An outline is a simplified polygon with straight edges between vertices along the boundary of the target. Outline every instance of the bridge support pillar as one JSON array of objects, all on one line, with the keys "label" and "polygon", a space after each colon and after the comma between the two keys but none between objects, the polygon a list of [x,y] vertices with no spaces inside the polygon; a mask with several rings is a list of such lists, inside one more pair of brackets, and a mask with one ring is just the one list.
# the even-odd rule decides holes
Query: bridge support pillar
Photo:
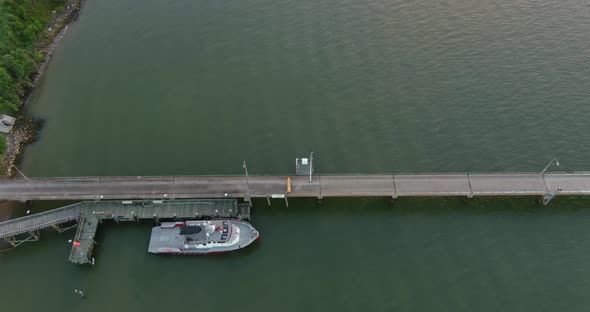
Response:
[{"label": "bridge support pillar", "polygon": [[286,207],[288,207],[289,206],[287,196],[284,196]]},{"label": "bridge support pillar", "polygon": [[540,201],[544,206],[550,203],[556,195],[557,194],[553,192],[543,195],[540,199]]},{"label": "bridge support pillar", "polygon": [[317,202],[318,204],[322,204],[323,202],[323,196],[318,196],[317,198]]},{"label": "bridge support pillar", "polygon": [[70,229],[77,227],[79,225],[76,223],[70,226],[65,226],[63,227],[58,224],[52,226],[57,232],[61,234],[62,233]]},{"label": "bridge support pillar", "polygon": [[160,224],[160,221],[158,217],[157,216],[157,215],[152,216],[154,217],[155,224],[158,225]]},{"label": "bridge support pillar", "polygon": [[11,246],[16,247],[22,244],[27,242],[38,241],[40,237],[40,235],[38,231],[30,231],[32,232],[28,232],[29,236],[23,239],[20,239],[16,237],[18,236],[13,236],[5,239]]},{"label": "bridge support pillar", "polygon": [[17,247],[17,243],[16,245],[15,240],[16,240],[13,236],[12,239],[7,238],[3,239],[8,242],[12,247]]},{"label": "bridge support pillar", "polygon": [[34,241],[40,240],[39,239],[39,232],[35,231],[31,231],[33,232],[29,232],[30,237],[31,239],[29,240]]},{"label": "bridge support pillar", "polygon": [[397,199],[397,197],[390,197],[390,198],[389,200],[391,205],[394,205]]},{"label": "bridge support pillar", "polygon": [[266,197],[268,206],[269,208],[271,205],[270,196],[267,195]]},{"label": "bridge support pillar", "polygon": [[544,205],[546,205],[550,203],[558,194],[562,189],[563,188],[557,187],[556,189],[545,194],[540,198],[540,202]]}]

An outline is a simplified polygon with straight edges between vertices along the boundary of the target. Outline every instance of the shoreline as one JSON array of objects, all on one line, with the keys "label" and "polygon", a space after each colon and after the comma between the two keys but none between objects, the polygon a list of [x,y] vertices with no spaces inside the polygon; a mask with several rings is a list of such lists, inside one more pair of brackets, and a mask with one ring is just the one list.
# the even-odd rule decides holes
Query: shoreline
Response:
[{"label": "shoreline", "polygon": [[52,55],[59,43],[66,33],[71,23],[77,20],[81,5],[81,0],[69,0],[65,6],[65,11],[60,15],[56,17],[54,21],[47,25],[48,31],[44,36],[44,40],[39,44],[41,45],[39,49],[44,55],[44,59],[39,66],[32,80],[32,85],[23,103],[23,108],[28,101],[33,89],[35,88],[41,77],[44,73],[47,65],[50,60]]},{"label": "shoreline", "polygon": [[6,135],[6,149],[1,161],[2,172],[0,174],[0,178],[7,179],[14,178],[17,172],[13,168],[18,166],[23,156],[25,150],[27,146],[35,142],[39,137],[43,122],[30,116],[26,113],[27,104],[38,83],[45,72],[48,64],[57,46],[66,33],[71,23],[75,21],[78,17],[81,5],[81,0],[69,0],[63,7],[64,11],[60,14],[56,16],[54,20],[46,25],[46,32],[40,39],[38,45],[38,51],[43,54],[43,61],[38,65],[37,69],[32,77],[32,82],[31,87],[26,90],[21,105],[15,115],[16,119],[14,127],[10,133]]}]

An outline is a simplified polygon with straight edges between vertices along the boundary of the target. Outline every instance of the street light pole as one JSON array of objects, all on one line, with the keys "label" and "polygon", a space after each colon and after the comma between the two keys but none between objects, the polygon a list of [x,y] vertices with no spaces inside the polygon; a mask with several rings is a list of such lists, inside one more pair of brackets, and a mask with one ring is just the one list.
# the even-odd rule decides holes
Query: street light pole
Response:
[{"label": "street light pole", "polygon": [[245,174],[246,180],[245,178],[246,194],[246,198],[251,206],[252,206],[252,202],[250,196],[248,181],[248,172],[247,167],[245,159],[243,162],[243,169],[245,170]]},{"label": "street light pole", "polygon": [[559,167],[560,166],[559,161],[555,158],[553,158],[547,165],[543,170],[541,173],[543,176],[544,174],[555,160],[557,166]]},{"label": "street light pole", "polygon": [[312,178],[313,164],[313,152],[311,152],[310,157],[310,171],[309,169],[310,173],[309,180],[310,184],[312,182]]},{"label": "street light pole", "polygon": [[246,162],[244,159],[243,164],[243,169],[245,170],[246,182],[246,186],[248,183],[248,174]]},{"label": "street light pole", "polygon": [[553,158],[547,165],[543,170],[541,173],[541,176],[544,183],[544,188],[545,186],[546,193],[550,193],[549,192],[545,179],[544,175],[545,173],[554,161],[558,167],[560,165],[558,160],[555,158]]},{"label": "street light pole", "polygon": [[29,179],[25,176],[27,175],[25,175],[13,164],[12,163],[9,167],[9,168],[11,167],[15,169],[16,169],[16,170],[20,175],[24,177],[24,178],[28,183]]}]

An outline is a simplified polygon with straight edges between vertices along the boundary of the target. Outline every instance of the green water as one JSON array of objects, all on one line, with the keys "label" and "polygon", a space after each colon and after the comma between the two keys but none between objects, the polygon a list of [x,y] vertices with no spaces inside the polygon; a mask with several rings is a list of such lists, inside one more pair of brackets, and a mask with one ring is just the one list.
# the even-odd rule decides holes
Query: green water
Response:
[{"label": "green water", "polygon": [[[540,171],[551,157],[559,158],[563,171],[590,170],[590,124],[590,56],[590,8],[581,0],[438,2],[431,1],[269,0],[163,1],[89,0],[58,48],[28,108],[31,113],[46,120],[41,140],[27,151],[22,168],[31,176],[212,174],[240,174],[242,160],[247,159],[250,174],[293,173],[294,157],[314,151],[317,173],[358,172]],[[548,207],[539,207],[533,198],[427,199],[401,199],[393,206],[385,199],[329,199],[319,206],[314,200],[290,200],[288,209],[278,200],[269,209],[264,201],[255,202],[254,221],[263,239],[251,248],[218,257],[159,257],[146,254],[150,224],[136,225],[106,224],[100,228],[95,267],[76,267],[66,262],[72,234],[43,233],[42,241],[0,255],[0,299],[6,311],[103,311],[107,310],[152,311],[188,309],[236,311],[503,311],[586,311],[590,303],[590,259],[588,198],[559,198]],[[37,212],[59,204],[36,202],[30,210]],[[88,297],[82,301],[72,290],[84,288]]]}]

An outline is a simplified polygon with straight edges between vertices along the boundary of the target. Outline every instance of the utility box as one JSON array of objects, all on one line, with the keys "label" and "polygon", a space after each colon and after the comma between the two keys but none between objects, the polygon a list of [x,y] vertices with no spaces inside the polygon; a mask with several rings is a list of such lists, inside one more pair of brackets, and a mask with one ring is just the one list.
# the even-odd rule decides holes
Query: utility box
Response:
[{"label": "utility box", "polygon": [[313,173],[313,154],[312,152],[309,158],[296,158],[296,175],[307,176],[311,176]]}]

